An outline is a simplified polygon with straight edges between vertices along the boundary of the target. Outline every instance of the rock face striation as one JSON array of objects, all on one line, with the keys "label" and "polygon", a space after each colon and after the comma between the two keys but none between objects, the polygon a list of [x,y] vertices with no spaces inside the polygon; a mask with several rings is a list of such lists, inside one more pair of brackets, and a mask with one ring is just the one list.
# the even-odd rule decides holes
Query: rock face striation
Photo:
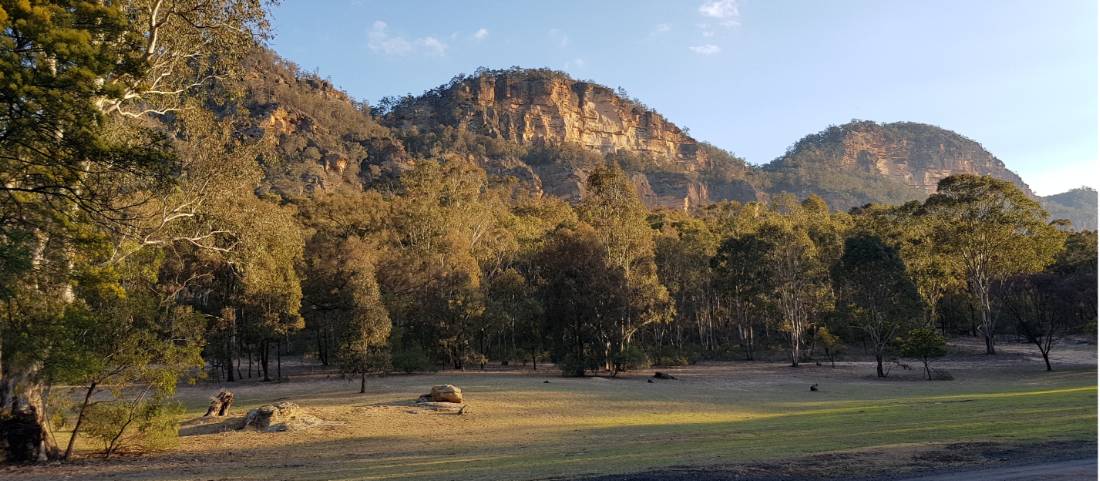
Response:
[{"label": "rock face striation", "polygon": [[601,85],[572,79],[560,73],[542,70],[517,70],[482,74],[455,81],[431,92],[405,108],[397,109],[389,120],[391,124],[422,126],[443,123],[461,129],[522,144],[539,143],[572,143],[601,153],[628,152],[647,155],[664,165],[675,165],[689,171],[699,171],[707,164],[707,156],[694,139],[656,112]]},{"label": "rock face striation", "polygon": [[[469,77],[457,77],[450,83],[398,104],[386,117],[384,123],[394,128],[428,130],[444,125],[460,131],[507,141],[526,146],[575,146],[600,155],[618,155],[632,163],[631,176],[642,198],[650,205],[679,208],[722,200],[757,201],[760,192],[742,178],[750,169],[742,161],[726,154],[717,158],[710,153],[718,149],[700,143],[658,113],[618,91],[590,82],[575,80],[560,72],[540,69],[485,71]],[[579,198],[583,193],[583,182],[594,165],[573,165],[551,162],[528,169],[539,190],[567,198]],[[725,173],[723,181],[713,175],[717,170]]]}]

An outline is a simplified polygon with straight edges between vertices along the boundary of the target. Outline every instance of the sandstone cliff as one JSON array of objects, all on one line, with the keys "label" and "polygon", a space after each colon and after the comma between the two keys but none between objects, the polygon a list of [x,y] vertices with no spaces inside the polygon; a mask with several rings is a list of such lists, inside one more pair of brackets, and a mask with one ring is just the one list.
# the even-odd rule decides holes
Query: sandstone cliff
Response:
[{"label": "sandstone cliff", "polygon": [[[779,192],[821,196],[836,210],[872,202],[893,204],[925,198],[943,177],[963,173],[989,175],[1011,181],[1028,191],[1021,179],[977,142],[945,129],[925,124],[855,121],[802,138],[777,160],[755,168],[725,151],[695,139],[657,113],[621,92],[546,69],[481,71],[472,76],[458,76],[449,83],[415,97],[387,101],[369,110],[315,75],[304,73],[270,53],[255,59],[254,72],[243,107],[251,113],[255,123],[243,133],[256,138],[271,136],[278,146],[275,158],[260,159],[267,172],[267,188],[284,196],[311,195],[315,190],[368,189],[389,184],[419,159],[464,157],[479,164],[491,178],[529,193],[579,200],[584,194],[587,175],[600,164],[615,163],[627,171],[643,200],[651,207],[689,208],[723,200],[755,201]],[[1071,217],[1079,227],[1095,226],[1095,204],[1078,206],[1060,197],[1043,200],[1056,216]]]},{"label": "sandstone cliff", "polygon": [[790,191],[803,195],[813,193],[823,196],[835,208],[846,208],[868,202],[894,203],[922,198],[934,192],[940,179],[957,174],[987,175],[1012,182],[1030,194],[1030,190],[1018,175],[1007,169],[1003,163],[976,142],[951,131],[926,124],[904,122],[883,124],[867,121],[854,121],[845,125],[831,127],[819,133],[807,136],[791,147],[787,153],[764,167],[772,180],[771,191]]},{"label": "sandstone cliff", "polygon": [[[759,199],[759,192],[741,178],[750,170],[743,162],[730,156],[714,159],[704,146],[659,114],[611,89],[594,83],[575,80],[562,73],[548,70],[514,70],[484,71],[469,77],[462,76],[417,98],[408,98],[393,107],[385,118],[386,125],[403,130],[430,130],[443,125],[463,131],[529,146],[573,145],[599,154],[629,156],[636,168],[630,172],[644,200],[650,205],[680,208],[728,199],[746,201]],[[573,165],[563,168],[541,167],[536,174],[544,191],[571,198],[579,196],[590,167]],[[725,180],[717,181],[716,171],[726,172]]]}]

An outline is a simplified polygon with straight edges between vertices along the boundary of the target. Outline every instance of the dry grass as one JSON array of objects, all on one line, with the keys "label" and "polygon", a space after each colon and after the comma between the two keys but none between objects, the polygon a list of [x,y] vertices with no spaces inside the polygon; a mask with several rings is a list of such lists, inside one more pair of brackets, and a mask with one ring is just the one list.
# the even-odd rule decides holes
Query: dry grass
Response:
[{"label": "dry grass", "polygon": [[[793,369],[777,363],[715,363],[673,370],[679,381],[648,382],[643,374],[628,374],[616,379],[565,379],[550,371],[447,372],[431,375],[396,376],[370,380],[367,394],[357,394],[358,383],[298,371],[290,382],[274,384],[242,383],[233,387],[239,401],[235,413],[276,400],[291,399],[332,424],[305,431],[278,433],[240,432],[192,419],[185,423],[180,448],[175,452],[126,458],[106,463],[94,460],[64,466],[25,468],[0,472],[0,476],[22,479],[138,479],[142,480],[239,479],[524,479],[628,472],[677,465],[700,466],[787,459],[822,453],[882,449],[916,452],[929,446],[978,441],[1025,443],[1059,440],[1080,441],[1096,439],[1096,354],[1094,344],[1063,349],[1058,372],[1046,373],[1023,345],[993,359],[963,352],[940,364],[955,373],[956,381],[923,382],[916,371],[894,371],[890,380],[875,380],[869,363],[844,363],[835,368],[811,366]],[[465,415],[418,412],[406,404],[439,382],[462,386],[470,408]],[[215,385],[182,387],[177,397],[187,405],[189,418],[200,416]],[[819,383],[821,392],[808,392],[812,383]]]}]

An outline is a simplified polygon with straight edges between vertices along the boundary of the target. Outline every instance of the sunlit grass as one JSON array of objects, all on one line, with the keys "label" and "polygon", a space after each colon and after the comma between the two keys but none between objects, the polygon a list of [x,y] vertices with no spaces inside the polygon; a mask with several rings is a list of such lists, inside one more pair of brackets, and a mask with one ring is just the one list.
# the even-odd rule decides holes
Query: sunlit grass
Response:
[{"label": "sunlit grass", "polygon": [[[184,476],[169,469],[145,469],[157,459],[143,459],[141,468],[128,472],[137,479],[305,479],[515,480],[635,471],[680,465],[698,466],[791,459],[821,453],[867,449],[917,450],[924,446],[977,441],[1013,444],[1059,440],[1093,440],[1097,437],[1096,370],[1091,368],[1057,372],[993,370],[963,374],[965,379],[948,382],[875,380],[859,369],[786,371],[776,366],[736,364],[698,370],[696,377],[682,376],[683,381],[648,384],[641,375],[614,380],[561,378],[510,374],[446,373],[373,379],[365,395],[356,394],[356,386],[337,380],[303,381],[273,385],[239,386],[237,413],[277,399],[292,399],[325,419],[344,421],[346,425],[326,430],[276,434],[233,432],[182,437],[180,456],[205,460]],[[466,415],[409,414],[402,406],[431,384],[457,382],[467,394],[471,411]],[[181,390],[179,398],[189,408],[188,419],[201,415],[210,388]],[[822,392],[808,393],[809,382],[821,382]],[[234,453],[224,459],[210,453]]]}]

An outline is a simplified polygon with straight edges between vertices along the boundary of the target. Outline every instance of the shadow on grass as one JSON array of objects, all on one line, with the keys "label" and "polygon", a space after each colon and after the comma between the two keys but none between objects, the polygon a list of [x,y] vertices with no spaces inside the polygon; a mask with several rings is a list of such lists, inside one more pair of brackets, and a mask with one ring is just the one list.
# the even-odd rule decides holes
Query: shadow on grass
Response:
[{"label": "shadow on grass", "polygon": [[[1096,438],[1096,386],[1074,388],[964,394],[867,401],[847,401],[831,407],[816,405],[782,412],[762,413],[740,420],[710,418],[704,413],[693,419],[684,413],[666,417],[657,412],[613,425],[566,425],[484,431],[492,441],[467,442],[441,425],[427,434],[395,434],[371,437],[355,436],[329,440],[305,439],[286,433],[267,433],[225,438],[213,449],[229,455],[190,459],[197,454],[166,454],[104,466],[102,477],[151,480],[180,479],[179,472],[187,479],[415,479],[514,480],[632,472],[675,466],[707,466],[767,462],[855,450],[904,450],[927,444],[994,442],[1007,446],[1061,439],[1084,444]],[[192,435],[217,432],[227,421],[194,427]],[[65,473],[59,471],[25,479],[56,479]]]}]

